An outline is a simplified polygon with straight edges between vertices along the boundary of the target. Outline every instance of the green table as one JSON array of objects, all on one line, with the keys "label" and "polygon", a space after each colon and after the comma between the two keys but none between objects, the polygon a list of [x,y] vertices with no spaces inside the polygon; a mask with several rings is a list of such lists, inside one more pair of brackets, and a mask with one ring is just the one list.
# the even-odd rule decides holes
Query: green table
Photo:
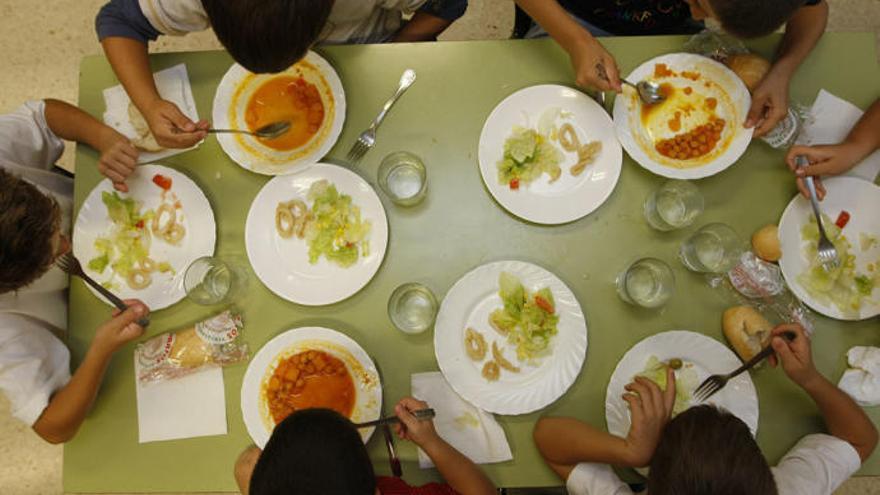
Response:
[{"label": "green table", "polygon": [[[416,68],[420,78],[387,119],[376,147],[361,164],[361,171],[374,177],[380,158],[402,148],[422,156],[429,170],[429,192],[426,202],[412,209],[397,208],[384,198],[390,225],[390,241],[383,267],[364,290],[342,303],[316,308],[299,306],[276,297],[256,280],[250,293],[238,303],[246,317],[246,338],[255,351],[276,334],[297,326],[320,325],[340,330],[358,341],[384,369],[387,402],[409,394],[410,373],[437,370],[430,333],[406,337],[392,327],[386,313],[386,299],[398,284],[415,280],[428,284],[440,298],[463,273],[490,260],[519,259],[543,265],[564,280],[577,295],[589,324],[589,350],[581,375],[566,395],[541,413],[501,418],[516,460],[484,467],[498,486],[546,486],[560,483],[543,464],[531,441],[532,426],[540,414],[566,414],[603,426],[605,388],[613,368],[628,348],[645,337],[669,329],[690,329],[721,340],[720,315],[728,304],[676,261],[677,247],[689,231],[662,234],[648,228],[641,215],[642,200],[661,181],[626,157],[616,193],[592,215],[568,225],[547,228],[520,221],[495,204],[481,180],[477,164],[477,144],[484,120],[498,102],[519,88],[542,83],[572,84],[572,73],[566,55],[549,40],[334,47],[319,50],[340,72],[349,106],[345,129],[328,160],[341,159],[394,87],[403,68]],[[229,435],[138,445],[131,345],[116,357],[92,412],[75,440],[64,446],[64,488],[73,492],[140,491],[234,491],[232,468],[236,455],[251,442],[240,418],[239,395],[245,365],[225,370]],[[779,152],[757,141],[734,168],[698,183],[708,202],[700,222],[725,221],[745,236],[766,223],[775,222],[796,190]],[[243,232],[250,201],[269,178],[244,171],[228,159],[212,136],[197,150],[161,161],[186,173],[202,187],[212,204],[218,224],[218,255],[246,257]],[[792,99],[810,103],[822,87],[865,108],[877,95],[880,79],[871,34],[827,34],[794,79]],[[762,404],[758,440],[770,460],[775,461],[801,436],[823,428],[814,404],[779,372],[764,370],[753,375]],[[673,264],[678,280],[678,294],[662,311],[640,311],[618,300],[612,281],[627,260],[640,255],[657,256]],[[836,380],[845,368],[845,351],[854,344],[880,345],[877,321],[844,324],[816,316],[815,357],[819,370]],[[232,61],[226,52],[161,54],[151,57],[156,70],[186,61],[200,116],[210,117],[215,88]],[[73,361],[79,363],[96,328],[111,312],[77,280],[72,283],[70,324]],[[684,37],[614,38],[605,41],[625,72],[656,55],[679,50]],[[81,65],[80,105],[96,117],[104,112],[101,90],[117,83],[104,57],[88,57]],[[209,315],[213,311],[185,301],[155,314],[148,336],[178,328]],[[82,146],[77,150],[76,207],[99,181],[95,152]],[[406,480],[419,483],[436,477],[436,472],[419,470],[414,446],[400,447]],[[380,474],[389,471],[380,434],[368,444]],[[880,475],[880,456],[874,455],[860,473]],[[769,56],[778,37],[758,41],[753,47]],[[873,409],[872,418],[880,421],[880,410]]]}]

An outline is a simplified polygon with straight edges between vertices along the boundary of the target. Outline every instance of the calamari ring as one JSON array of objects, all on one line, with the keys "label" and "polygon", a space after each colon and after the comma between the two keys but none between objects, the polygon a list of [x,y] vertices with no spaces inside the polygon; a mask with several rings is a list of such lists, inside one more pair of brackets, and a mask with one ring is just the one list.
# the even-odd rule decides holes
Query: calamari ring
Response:
[{"label": "calamari ring", "polygon": [[593,141],[579,148],[578,153],[579,160],[577,164],[571,167],[570,171],[574,176],[578,176],[584,171],[586,167],[594,162],[602,149],[602,143],[599,141]]},{"label": "calamari ring", "polygon": [[576,152],[580,147],[580,142],[574,127],[569,123],[564,123],[559,129],[558,140],[563,149],[568,152]]},{"label": "calamari ring", "polygon": [[294,234],[294,229],[295,219],[291,210],[287,207],[286,203],[279,203],[276,209],[276,216],[275,220],[277,233],[284,239],[291,238]]},{"label": "calamari ring", "polygon": [[126,281],[130,288],[136,290],[140,290],[148,287],[151,283],[151,275],[148,271],[140,269],[130,271]]},{"label": "calamari ring", "polygon": [[178,223],[174,223],[172,227],[162,235],[163,239],[169,244],[176,245],[180,243],[186,234],[186,230],[183,225]]},{"label": "calamari ring", "polygon": [[466,330],[466,335],[464,341],[467,354],[473,361],[482,361],[486,355],[487,349],[487,345],[483,335],[469,327]]},{"label": "calamari ring", "polygon": [[145,257],[145,258],[139,261],[136,265],[136,269],[144,271],[150,273],[156,271],[157,267],[155,261],[149,257]]},{"label": "calamari ring", "polygon": [[516,373],[520,372],[520,368],[514,365],[504,357],[502,351],[498,350],[497,343],[493,341],[492,348],[492,354],[495,362],[502,368],[508,371]]},{"label": "calamari ring", "polygon": [[[154,234],[161,237],[163,235],[176,225],[176,209],[171,205],[163,202],[156,211],[152,221],[151,228]],[[164,213],[167,213],[169,218],[165,225],[163,227],[160,223]]]},{"label": "calamari ring", "polygon": [[497,381],[500,375],[500,369],[498,364],[495,361],[491,360],[486,362],[482,370],[482,375],[486,380],[491,381]]}]

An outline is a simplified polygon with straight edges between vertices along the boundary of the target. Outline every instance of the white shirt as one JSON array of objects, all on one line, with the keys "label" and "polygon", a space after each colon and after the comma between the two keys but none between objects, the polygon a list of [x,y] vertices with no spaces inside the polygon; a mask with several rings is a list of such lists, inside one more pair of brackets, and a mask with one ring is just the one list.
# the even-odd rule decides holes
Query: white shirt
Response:
[{"label": "white shirt", "polygon": [[[372,43],[386,41],[403,25],[403,13],[411,13],[423,5],[427,0],[335,0],[326,25],[319,42],[332,44],[353,43]],[[209,20],[200,0],[139,0],[141,11],[154,28],[163,34],[174,35],[182,35],[189,32],[207,30],[210,26]]]},{"label": "white shirt", "polygon": [[[68,348],[53,334],[65,332],[67,327],[67,290],[70,279],[54,265],[46,274],[32,284],[16,292],[0,294],[0,388],[10,401],[13,416],[32,426],[48,404],[52,394],[66,384],[70,378]],[[52,172],[51,168],[60,156],[64,147],[63,141],[52,133],[45,120],[45,104],[41,100],[27,103],[12,113],[0,116],[0,167],[30,182],[57,200],[62,210],[62,230],[69,230],[72,208],[73,182],[68,178]]]},{"label": "white shirt", "polygon": [[[777,466],[771,468],[779,495],[830,495],[861,467],[861,460],[857,452],[851,444],[836,437],[824,434],[812,434],[801,439],[783,458]],[[576,466],[567,479],[566,485],[569,495],[633,495],[632,491],[614,472],[610,466],[602,464],[581,463]]]}]

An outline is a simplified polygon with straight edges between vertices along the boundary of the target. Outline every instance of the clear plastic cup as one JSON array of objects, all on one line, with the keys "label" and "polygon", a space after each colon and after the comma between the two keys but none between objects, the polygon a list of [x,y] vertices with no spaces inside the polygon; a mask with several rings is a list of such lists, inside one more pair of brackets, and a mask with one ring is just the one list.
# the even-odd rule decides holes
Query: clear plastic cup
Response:
[{"label": "clear plastic cup", "polygon": [[247,284],[247,277],[243,269],[233,262],[209,256],[196,259],[186,270],[183,281],[186,294],[191,301],[201,305],[214,305],[226,303],[242,294]]},{"label": "clear plastic cup", "polygon": [[438,309],[437,300],[429,288],[419,283],[407,283],[396,288],[392,293],[388,302],[388,311],[389,317],[396,328],[404,333],[413,334],[422,333],[431,327],[434,323]]},{"label": "clear plastic cup", "polygon": [[644,204],[644,215],[648,224],[659,231],[671,231],[691,225],[704,210],[704,199],[696,185],[689,181],[677,180],[669,180],[648,196]]},{"label": "clear plastic cup", "polygon": [[742,241],[731,227],[722,223],[711,223],[702,227],[682,243],[680,250],[680,258],[683,264],[692,271],[704,273],[725,273],[738,263],[740,256],[745,249]]},{"label": "clear plastic cup", "polygon": [[616,282],[618,294],[627,303],[647,308],[656,308],[662,306],[668,302],[675,293],[675,280],[674,275],[669,265],[661,260],[653,258],[643,258],[632,263],[618,276]]},{"label": "clear plastic cup", "polygon": [[427,190],[427,176],[424,164],[418,156],[408,152],[401,151],[390,154],[383,159],[378,170],[378,183],[383,192],[396,204],[403,206],[412,206],[418,204],[425,198]]}]

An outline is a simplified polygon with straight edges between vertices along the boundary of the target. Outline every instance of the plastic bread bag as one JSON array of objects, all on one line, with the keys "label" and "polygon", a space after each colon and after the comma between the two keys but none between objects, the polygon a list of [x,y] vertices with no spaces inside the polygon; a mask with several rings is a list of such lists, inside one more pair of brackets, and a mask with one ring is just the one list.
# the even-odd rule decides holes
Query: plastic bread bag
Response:
[{"label": "plastic bread bag", "polygon": [[135,351],[138,367],[138,379],[143,383],[172,379],[187,375],[209,366],[225,366],[245,361],[249,358],[249,350],[241,335],[243,325],[241,316],[227,310],[187,328],[159,335],[139,344]]},{"label": "plastic bread bag", "polygon": [[683,46],[685,51],[709,57],[727,66],[742,79],[750,91],[754,90],[768,72],[771,66],[770,62],[759,55],[751,53],[741,41],[729,35],[711,29],[707,29],[690,38]]}]

